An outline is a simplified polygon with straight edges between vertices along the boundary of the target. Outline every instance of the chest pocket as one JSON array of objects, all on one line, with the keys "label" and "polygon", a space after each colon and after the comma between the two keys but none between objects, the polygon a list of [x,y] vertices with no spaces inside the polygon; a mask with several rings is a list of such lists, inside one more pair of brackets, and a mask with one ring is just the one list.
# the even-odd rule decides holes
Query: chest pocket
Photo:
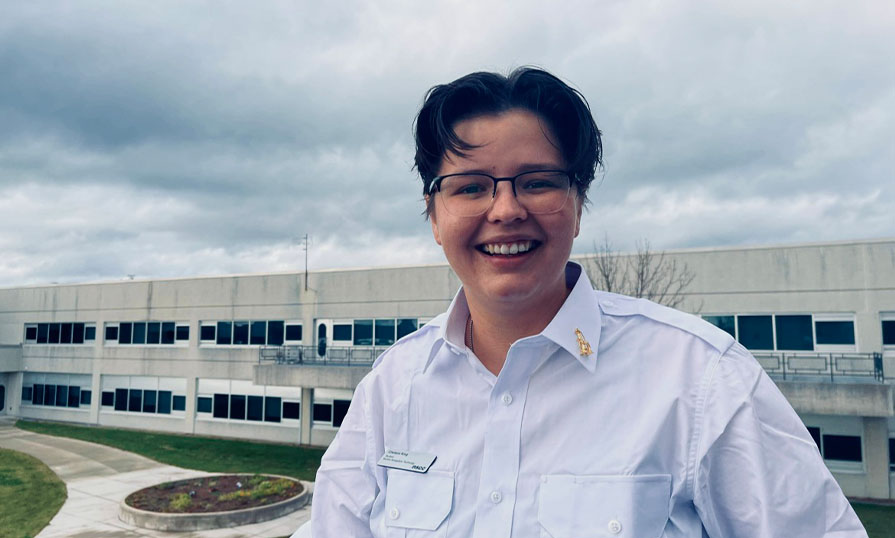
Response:
[{"label": "chest pocket", "polygon": [[419,473],[390,469],[388,473],[388,481],[385,505],[385,524],[388,529],[387,538],[433,538],[445,536],[447,525],[445,521],[452,508],[454,483],[453,473],[444,471],[435,471],[431,470],[426,473]]},{"label": "chest pocket", "polygon": [[617,538],[660,538],[669,517],[671,488],[671,475],[598,476],[548,475],[542,477],[539,492],[538,518],[542,529],[541,537],[558,538],[584,537]]}]

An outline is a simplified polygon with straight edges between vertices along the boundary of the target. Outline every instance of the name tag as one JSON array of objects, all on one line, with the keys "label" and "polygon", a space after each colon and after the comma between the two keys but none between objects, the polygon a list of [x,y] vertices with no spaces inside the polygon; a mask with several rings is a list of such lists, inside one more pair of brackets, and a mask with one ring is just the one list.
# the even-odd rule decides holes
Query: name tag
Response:
[{"label": "name tag", "polygon": [[378,463],[379,466],[404,470],[420,473],[426,473],[436,459],[435,455],[417,452],[413,452],[390,450],[386,450],[385,454],[381,458]]}]

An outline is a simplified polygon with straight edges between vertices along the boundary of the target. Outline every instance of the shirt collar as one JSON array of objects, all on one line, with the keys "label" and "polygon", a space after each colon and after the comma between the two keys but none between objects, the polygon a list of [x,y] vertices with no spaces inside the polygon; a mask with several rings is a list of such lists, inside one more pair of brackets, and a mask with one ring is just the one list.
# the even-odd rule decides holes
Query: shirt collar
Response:
[{"label": "shirt collar", "polygon": [[[574,357],[586,370],[593,373],[596,367],[597,352],[600,335],[601,319],[599,306],[591,282],[579,264],[569,261],[565,269],[567,285],[572,285],[572,290],[557,314],[540,335],[556,344]],[[425,371],[443,344],[458,353],[465,353],[465,332],[469,309],[462,286],[453,299],[445,315],[439,317],[441,323],[431,349],[424,369]],[[582,345],[590,347],[591,354],[586,355],[582,353]],[[579,341],[576,329],[581,332],[582,342]]]}]

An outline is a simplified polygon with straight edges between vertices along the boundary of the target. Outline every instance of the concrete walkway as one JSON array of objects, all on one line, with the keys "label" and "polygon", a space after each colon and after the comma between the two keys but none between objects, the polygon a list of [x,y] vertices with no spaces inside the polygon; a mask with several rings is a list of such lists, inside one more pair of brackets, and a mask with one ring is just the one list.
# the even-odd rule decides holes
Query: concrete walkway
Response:
[{"label": "concrete walkway", "polygon": [[38,458],[50,467],[66,485],[69,496],[61,509],[36,538],[103,538],[136,537],[220,538],[261,537],[268,538],[288,536],[310,518],[310,505],[288,516],[263,523],[216,530],[179,533],[160,532],[133,527],[118,519],[118,504],[131,492],[157,483],[211,474],[162,464],[134,454],[105,446],[77,440],[32,433],[14,428],[14,420],[0,417],[0,447],[20,451]]}]

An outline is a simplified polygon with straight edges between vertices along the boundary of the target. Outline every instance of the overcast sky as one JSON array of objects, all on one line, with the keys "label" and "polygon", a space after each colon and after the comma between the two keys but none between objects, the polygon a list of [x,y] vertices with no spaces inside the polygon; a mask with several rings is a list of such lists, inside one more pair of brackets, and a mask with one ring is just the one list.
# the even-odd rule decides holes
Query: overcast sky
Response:
[{"label": "overcast sky", "polygon": [[606,234],[621,251],[643,237],[659,248],[770,244],[895,236],[895,37],[895,3],[885,0],[861,2],[512,1],[469,1],[211,2],[3,2],[0,11],[0,285],[298,270],[305,264],[300,237],[309,233],[311,269],[443,262],[424,218],[420,183],[412,168],[411,122],[428,88],[475,70],[506,71],[527,63],[544,67],[582,90],[603,132],[606,167],[600,185],[595,183],[574,252],[586,252]]}]

